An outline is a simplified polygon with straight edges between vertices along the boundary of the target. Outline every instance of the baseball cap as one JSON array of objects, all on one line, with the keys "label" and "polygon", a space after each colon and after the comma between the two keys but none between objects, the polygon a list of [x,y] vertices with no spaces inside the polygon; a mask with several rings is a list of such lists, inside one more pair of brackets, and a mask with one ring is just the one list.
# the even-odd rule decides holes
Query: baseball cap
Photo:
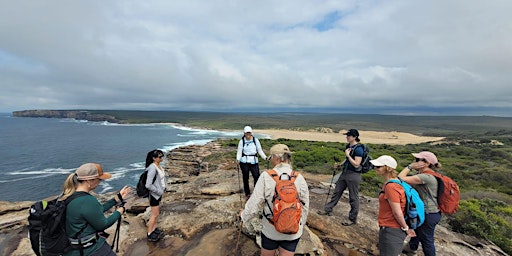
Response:
[{"label": "baseball cap", "polygon": [[416,158],[422,158],[429,162],[431,164],[437,164],[438,162],[436,155],[434,153],[427,151],[423,151],[419,153],[412,153],[412,155]]},{"label": "baseball cap", "polygon": [[77,168],[76,172],[78,180],[89,180],[98,178],[103,180],[111,178],[113,176],[109,173],[104,173],[100,164],[94,163],[86,163]]},{"label": "baseball cap", "polygon": [[369,162],[375,166],[387,166],[392,168],[395,169],[397,168],[397,161],[392,157],[388,155],[383,155],[373,160],[369,160],[371,161]]},{"label": "baseball cap", "polygon": [[359,134],[358,130],[354,129],[350,129],[345,133],[342,134],[345,135],[351,136],[355,137],[358,137],[359,135]]},{"label": "baseball cap", "polygon": [[247,132],[252,133],[252,128],[249,126],[245,126],[244,129],[244,133],[249,133]]},{"label": "baseball cap", "polygon": [[284,153],[292,153],[289,149],[287,145],[283,144],[276,144],[270,148],[270,155],[280,155]]}]

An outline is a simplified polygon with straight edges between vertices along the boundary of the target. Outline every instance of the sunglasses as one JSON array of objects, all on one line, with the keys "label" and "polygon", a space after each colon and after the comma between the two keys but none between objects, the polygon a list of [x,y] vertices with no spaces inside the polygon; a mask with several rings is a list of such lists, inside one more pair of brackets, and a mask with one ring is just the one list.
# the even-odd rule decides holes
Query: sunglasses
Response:
[{"label": "sunglasses", "polygon": [[164,156],[163,155],[159,155],[159,156],[156,157],[158,158],[163,158]]},{"label": "sunglasses", "polygon": [[374,169],[379,169],[385,167],[383,166],[374,166]]},{"label": "sunglasses", "polygon": [[427,162],[425,158],[415,158],[415,162],[421,162],[419,161]]}]

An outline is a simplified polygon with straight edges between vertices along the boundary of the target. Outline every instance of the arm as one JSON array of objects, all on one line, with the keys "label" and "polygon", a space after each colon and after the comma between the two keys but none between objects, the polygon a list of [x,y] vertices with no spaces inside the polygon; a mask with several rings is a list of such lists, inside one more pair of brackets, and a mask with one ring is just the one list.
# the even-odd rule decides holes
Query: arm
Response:
[{"label": "arm", "polygon": [[423,184],[423,182],[417,175],[409,176],[408,175],[411,170],[410,167],[412,165],[409,165],[409,166],[403,169],[398,175],[398,177],[409,184],[415,185],[419,184]]},{"label": "arm", "polygon": [[307,183],[303,176],[301,174],[296,178],[300,185],[299,188],[299,196],[303,204],[302,219],[301,221],[302,225],[306,225],[308,215],[309,211],[310,200],[309,199],[309,191]]},{"label": "arm", "polygon": [[254,188],[254,189],[253,193],[247,202],[246,202],[244,210],[242,210],[241,214],[241,218],[244,223],[246,221],[258,214],[261,203],[264,202],[265,198],[264,192],[265,188],[265,178],[269,177],[267,173],[263,172],[259,178]]},{"label": "arm", "polygon": [[409,228],[406,222],[399,202],[394,202],[389,199],[387,199],[391,208],[393,215],[396,221],[397,221],[403,230],[403,228],[407,229],[406,231],[407,235],[412,236],[410,237],[415,237],[416,235],[414,230]]},{"label": "arm", "polygon": [[354,158],[351,157],[351,151],[352,149],[350,147],[345,150],[346,158],[354,168],[358,168],[360,165],[362,161],[363,150],[362,147],[358,146],[355,150],[354,154]]},{"label": "arm", "polygon": [[256,148],[259,155],[264,159],[268,158],[267,157],[263,150],[262,149],[261,145],[258,139],[254,137],[254,138],[256,142]]},{"label": "arm", "polygon": [[[119,219],[121,215],[119,211],[114,211],[110,216],[106,217],[103,212],[103,206],[99,203],[97,199],[91,196],[90,199],[88,198],[81,207],[82,214],[87,222],[97,231],[102,231],[106,229],[115,223]],[[108,201],[112,201],[115,203],[114,198]]]},{"label": "arm", "polygon": [[[157,174],[157,172],[156,168],[153,164],[149,166],[148,167],[148,171],[147,178],[146,182],[145,187],[152,192],[159,195],[163,194],[163,191],[159,191],[158,187],[154,185],[153,180]],[[157,182],[157,180],[154,181]]]},{"label": "arm", "polygon": [[239,163],[241,159],[242,155],[243,145],[243,143],[241,139],[238,144],[238,146],[236,158],[237,163]]}]

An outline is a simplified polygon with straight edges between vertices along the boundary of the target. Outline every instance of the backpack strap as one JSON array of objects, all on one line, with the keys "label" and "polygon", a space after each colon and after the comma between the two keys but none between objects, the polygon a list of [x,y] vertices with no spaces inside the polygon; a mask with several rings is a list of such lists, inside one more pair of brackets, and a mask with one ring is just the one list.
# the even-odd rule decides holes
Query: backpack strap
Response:
[{"label": "backpack strap", "polygon": [[[247,156],[257,156],[257,153],[253,155],[248,155],[244,153],[245,143],[245,136],[242,136],[242,143],[243,141],[242,150],[242,157]],[[256,151],[258,150],[257,147],[256,141],[256,137],[252,136],[252,140],[255,145],[256,149]]]}]

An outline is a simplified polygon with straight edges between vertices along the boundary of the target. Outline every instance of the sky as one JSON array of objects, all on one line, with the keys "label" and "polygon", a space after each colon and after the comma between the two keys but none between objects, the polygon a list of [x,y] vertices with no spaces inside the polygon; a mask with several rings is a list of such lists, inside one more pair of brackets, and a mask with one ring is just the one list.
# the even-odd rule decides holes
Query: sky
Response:
[{"label": "sky", "polygon": [[383,114],[482,115],[512,116],[512,0],[419,1],[415,0],[357,1],[324,0],[240,1],[205,0],[167,1],[98,0],[78,1],[29,0],[5,1],[0,7],[0,112],[34,109],[96,109],[225,111],[310,111]]}]

